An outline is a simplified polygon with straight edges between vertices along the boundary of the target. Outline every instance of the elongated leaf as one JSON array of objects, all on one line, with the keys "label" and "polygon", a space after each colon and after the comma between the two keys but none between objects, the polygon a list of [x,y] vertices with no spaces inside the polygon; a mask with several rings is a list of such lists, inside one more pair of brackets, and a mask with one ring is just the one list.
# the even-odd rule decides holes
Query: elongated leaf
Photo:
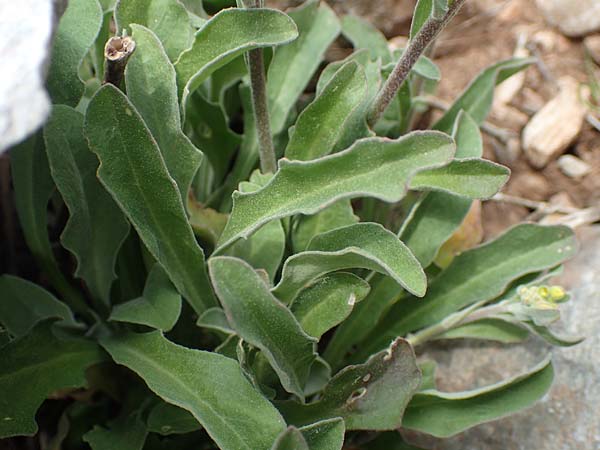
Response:
[{"label": "elongated leaf", "polygon": [[271,450],[309,450],[308,444],[300,431],[296,427],[290,426],[280,434],[271,448]]},{"label": "elongated leaf", "polygon": [[355,223],[360,219],[354,214],[350,200],[343,200],[337,202],[317,213],[311,216],[303,216],[298,218],[292,236],[292,242],[296,253],[303,251],[307,248],[311,239],[318,234]]},{"label": "elongated leaf", "polygon": [[580,343],[586,338],[578,336],[568,336],[562,335],[557,333],[549,327],[537,325],[531,321],[532,322],[527,322],[527,326],[535,333],[543,339],[552,345],[565,347],[569,347]]},{"label": "elongated leaf", "polygon": [[423,299],[411,298],[404,299],[392,307],[386,316],[372,332],[368,344],[362,348],[358,356],[383,347],[389,340],[420,328],[433,324],[460,309],[479,301],[491,300],[501,294],[511,282],[527,274],[553,267],[573,256],[577,246],[573,233],[569,228],[561,226],[546,227],[532,224],[523,224],[514,227],[496,239],[477,248],[465,252],[455,258],[449,267],[430,284],[427,295]]},{"label": "elongated leaf", "polygon": [[83,436],[83,440],[88,443],[93,450],[111,450],[115,449],[128,450],[140,450],[143,448],[148,432],[147,428],[137,413],[125,419],[117,420],[112,423],[109,429],[107,429],[97,426]]},{"label": "elongated leaf", "polygon": [[500,418],[530,406],[542,397],[550,388],[553,378],[553,368],[548,358],[530,371],[521,375],[494,385],[470,391],[456,393],[445,393],[433,390],[424,391],[415,395],[406,410],[402,423],[403,428],[416,430],[439,437],[448,437],[481,423]]},{"label": "elongated leaf", "polygon": [[9,275],[1,275],[0,280],[0,322],[9,334],[17,338],[26,335],[39,321],[50,318],[61,318],[61,325],[76,326],[72,313],[66,305],[58,300],[50,293],[39,286],[23,279]]},{"label": "elongated leaf", "polygon": [[285,427],[285,423],[277,411],[246,379],[237,363],[231,359],[215,353],[189,349],[172,343],[165,339],[159,331],[146,334],[131,334],[105,339],[102,344],[117,363],[125,365],[135,372],[147,383],[148,387],[167,402],[190,411],[222,450],[252,450],[269,449],[272,443]]},{"label": "elongated leaf", "polygon": [[[283,386],[286,390],[303,398],[303,389],[309,374],[310,367],[316,356],[315,347],[316,340],[305,333],[291,312],[270,293],[267,286],[257,273],[245,262],[236,258],[226,257],[214,257],[209,260],[210,275],[217,294],[223,306],[229,322],[240,337],[249,343],[261,349],[277,374]],[[268,317],[268,321],[263,320]]]},{"label": "elongated leaf", "polygon": [[366,79],[363,68],[355,62],[351,61],[340,68],[318,97],[309,105],[305,108],[298,118],[290,136],[290,140],[285,152],[286,158],[294,160],[311,160],[331,153],[342,134],[344,125],[364,99],[367,92]]},{"label": "elongated leaf", "polygon": [[94,42],[102,26],[103,16],[102,9],[96,0],[78,0],[69,2],[66,10],[60,20],[54,39],[47,83],[52,102],[56,104],[64,104],[75,107],[84,93],[84,83],[79,77],[78,70],[83,59]]},{"label": "elongated leaf", "polygon": [[103,361],[105,357],[98,345],[90,341],[79,339],[64,340],[56,338],[51,330],[52,323],[47,321],[38,325],[27,335],[0,348],[0,394],[0,438],[21,435],[34,435],[38,429],[35,419],[35,413],[45,398],[58,389],[82,387],[86,384],[84,373],[89,366]]},{"label": "elongated leaf", "polygon": [[148,431],[163,435],[180,434],[184,434],[199,430],[202,427],[190,412],[174,405],[164,402],[160,402],[153,407],[148,414],[147,423]]},{"label": "elongated leaf", "polygon": [[210,330],[216,331],[230,335],[235,334],[235,331],[231,327],[228,322],[225,313],[221,308],[216,307],[214,308],[210,308],[203,313],[198,319],[196,324],[200,327],[206,328]]},{"label": "elongated leaf", "polygon": [[69,218],[61,237],[62,244],[75,255],[78,263],[76,275],[85,281],[94,297],[101,300],[108,306],[111,286],[116,276],[114,269],[118,252],[129,231],[129,224],[118,206],[96,177],[98,159],[90,150],[83,134],[84,115],[67,106],[56,105],[44,129],[44,136],[51,173],[58,189],[69,210]]},{"label": "elongated leaf", "polygon": [[266,9],[227,9],[221,11],[213,17],[197,32],[192,47],[181,54],[176,62],[177,82],[183,108],[188,96],[208,78],[213,72],[247,51],[252,49],[284,44],[293,40],[298,36],[297,28],[292,20],[284,14],[278,11]]},{"label": "elongated leaf", "polygon": [[[190,47],[194,38],[194,31],[188,13],[184,6],[178,0],[119,0],[115,10],[115,17],[116,27],[119,32],[126,28],[131,32],[133,28],[132,24],[142,25],[152,30],[160,40],[170,60],[175,61],[182,52]],[[137,47],[138,42],[134,38]]]},{"label": "elongated leaf", "polygon": [[327,275],[317,280],[314,284],[303,290],[291,305],[291,309],[305,331],[310,335],[318,339],[327,331],[341,323],[351,312],[355,304],[361,301],[368,293],[370,289],[369,284],[354,274],[340,272]]},{"label": "elongated leaf", "polygon": [[527,338],[530,334],[528,330],[514,323],[496,318],[487,318],[459,326],[448,331],[439,336],[439,339],[456,339],[460,338],[473,339],[478,339],[496,341],[504,343],[514,343],[521,342]]},{"label": "elongated leaf", "polygon": [[413,177],[410,183],[411,190],[431,190],[442,191],[473,199],[486,199],[491,197],[499,191],[509,178],[510,170],[502,165],[480,159],[464,159],[455,161],[444,167],[421,171]]},{"label": "elongated leaf", "polygon": [[146,325],[164,331],[168,331],[172,329],[179,317],[181,310],[181,297],[171,282],[166,272],[159,264],[155,264],[148,276],[142,297],[117,305],[113,309],[109,320]]},{"label": "elongated leaf", "polygon": [[398,338],[387,350],[374,355],[364,364],[347,367],[334,376],[317,402],[305,405],[289,401],[279,403],[278,407],[288,422],[298,426],[324,419],[339,417],[344,419],[347,430],[392,430],[400,426],[404,410],[410,399],[420,385],[420,375],[412,349],[406,341]]},{"label": "elongated leaf", "polygon": [[410,33],[409,36],[411,40],[415,37],[429,17],[431,16],[433,3],[432,5],[433,0],[418,0],[416,4],[411,23]]},{"label": "elongated leaf", "polygon": [[[182,131],[177,94],[175,71],[156,36],[149,30],[139,25],[131,25],[136,46],[136,50],[129,60],[125,72],[125,79],[128,97],[141,115],[157,143],[170,175],[177,183],[184,205],[187,200],[191,182],[200,164],[202,155]],[[129,2],[123,0],[120,5],[120,9]],[[133,5],[139,6],[140,0],[134,0]]]},{"label": "elongated leaf", "polygon": [[465,111],[474,119],[476,123],[481,124],[489,112],[492,104],[494,90],[495,86],[511,76],[529,66],[534,61],[531,59],[511,59],[497,63],[484,70],[476,77],[439,121],[434,125],[434,129],[450,132],[457,116],[461,110]]},{"label": "elongated leaf", "polygon": [[267,91],[272,133],[276,134],[283,130],[289,113],[304,90],[315,72],[318,68],[326,50],[340,32],[340,23],[332,9],[324,2],[311,0],[296,9],[289,11],[289,15],[297,25],[298,37],[293,43],[277,48],[269,67],[267,79]]},{"label": "elongated leaf", "polygon": [[[281,160],[279,169],[269,184],[255,193],[245,194],[234,192],[233,198],[234,204],[232,213],[219,242],[220,250],[242,237],[247,237],[262,225],[270,220],[297,214],[313,214],[340,199],[362,196],[375,197],[388,202],[398,201],[406,193],[406,184],[414,172],[420,169],[435,167],[446,163],[455,151],[453,141],[446,135],[434,132],[415,132],[396,140],[373,138],[360,141],[345,151],[308,162]],[[330,177],[333,172],[337,177]]]},{"label": "elongated leaf", "polygon": [[350,14],[343,17],[342,22],[342,33],[353,45],[354,49],[368,49],[370,52],[371,59],[381,58],[383,65],[392,61],[392,55],[388,46],[387,38],[376,28],[364,19],[355,15]]},{"label": "elongated leaf", "polygon": [[300,428],[300,430],[308,445],[310,450],[341,450],[344,442],[345,426],[343,418],[335,418],[331,419],[325,420]]},{"label": "elongated leaf", "polygon": [[157,147],[135,108],[119,90],[111,85],[105,85],[96,94],[90,103],[86,116],[85,132],[92,149],[98,156],[101,163],[98,173],[98,177],[123,210],[136,229],[147,248],[163,267],[176,287],[190,303],[198,314],[216,303],[206,275],[203,252],[197,244],[187,218],[176,184],[170,176]]},{"label": "elongated leaf", "polygon": [[417,260],[403,243],[393,234],[380,225],[373,223],[359,223],[324,233],[315,237],[309,245],[308,251],[294,255],[285,262],[280,283],[273,289],[273,293],[284,302],[290,302],[298,295],[299,291],[317,278],[332,271],[353,268],[364,268],[388,275],[409,291],[419,296],[424,295],[426,288],[426,277]]}]

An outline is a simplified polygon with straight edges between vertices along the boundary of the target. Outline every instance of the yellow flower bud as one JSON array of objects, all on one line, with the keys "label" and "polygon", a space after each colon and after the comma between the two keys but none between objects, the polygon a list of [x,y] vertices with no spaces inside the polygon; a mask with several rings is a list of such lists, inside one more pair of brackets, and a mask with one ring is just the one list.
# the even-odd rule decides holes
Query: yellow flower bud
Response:
[{"label": "yellow flower bud", "polygon": [[549,290],[550,299],[553,301],[559,301],[563,299],[566,295],[566,293],[564,289],[560,286],[551,286]]}]

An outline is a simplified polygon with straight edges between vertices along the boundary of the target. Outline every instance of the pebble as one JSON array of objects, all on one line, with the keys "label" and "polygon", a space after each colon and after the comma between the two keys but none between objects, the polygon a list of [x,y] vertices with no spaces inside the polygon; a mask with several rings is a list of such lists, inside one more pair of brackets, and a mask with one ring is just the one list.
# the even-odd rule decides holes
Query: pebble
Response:
[{"label": "pebble", "polygon": [[591,172],[591,167],[589,164],[577,157],[569,154],[570,155],[562,155],[557,161],[558,166],[562,172],[566,175],[571,178],[577,179],[581,178],[585,176]]},{"label": "pebble", "polygon": [[596,0],[536,0],[537,7],[543,14],[546,19],[551,25],[555,26],[565,35],[571,37],[581,37],[600,29],[600,1]]}]

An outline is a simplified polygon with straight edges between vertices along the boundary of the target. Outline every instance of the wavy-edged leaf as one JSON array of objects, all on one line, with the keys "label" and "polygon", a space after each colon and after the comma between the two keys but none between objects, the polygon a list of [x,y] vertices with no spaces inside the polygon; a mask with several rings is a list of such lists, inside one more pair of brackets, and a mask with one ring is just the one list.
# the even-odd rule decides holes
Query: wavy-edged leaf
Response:
[{"label": "wavy-edged leaf", "polygon": [[276,440],[270,450],[309,450],[308,445],[302,433],[296,427],[290,426],[280,434]]},{"label": "wavy-edged leaf", "polygon": [[453,161],[448,165],[443,167],[421,171],[410,180],[410,188],[414,190],[433,190],[446,192],[473,199],[488,199],[497,193],[508,180],[510,173],[509,169],[499,164],[481,159],[463,159]]},{"label": "wavy-edged leaf", "polygon": [[77,270],[74,274],[85,281],[93,296],[108,306],[111,286],[116,277],[114,269],[118,252],[130,229],[129,223],[118,206],[96,177],[98,159],[90,150],[83,133],[84,116],[79,112],[66,105],[55,105],[49,119],[44,128],[44,135],[47,155],[52,176],[61,195],[69,210],[69,218],[61,236],[62,244],[77,257]]},{"label": "wavy-edged leaf", "polygon": [[247,237],[266,222],[295,214],[313,214],[338,200],[363,196],[374,197],[389,202],[396,202],[404,196],[408,180],[416,171],[442,165],[454,155],[454,141],[445,134],[434,132],[415,132],[394,140],[379,138],[370,138],[359,141],[345,151],[308,162],[281,160],[279,170],[267,185],[256,193],[244,194],[233,192],[234,207],[229,220],[219,242],[219,249],[229,246],[239,238]]},{"label": "wavy-edged leaf", "polygon": [[269,67],[267,79],[267,93],[272,133],[277,134],[283,130],[289,113],[304,90],[321,62],[326,50],[338,35],[340,31],[340,23],[332,9],[324,2],[310,0],[301,6],[288,12],[298,28],[298,38],[290,44],[277,48]]},{"label": "wavy-edged leaf", "polygon": [[303,398],[303,389],[309,374],[310,367],[316,357],[315,346],[316,340],[305,333],[293,314],[269,292],[268,287],[257,273],[246,263],[240,259],[229,257],[214,257],[209,259],[209,270],[214,287],[232,327],[240,337],[261,350],[277,374],[283,386],[286,390]]},{"label": "wavy-edged leaf", "polygon": [[319,279],[313,284],[302,291],[289,307],[299,321],[303,329],[310,335],[318,339],[326,332],[341,323],[351,312],[355,304],[360,302],[369,293],[370,287],[368,283],[355,275],[349,273],[340,272],[327,275]]},{"label": "wavy-edged leaf", "polygon": [[137,413],[126,418],[113,421],[110,425],[108,429],[98,426],[96,426],[90,431],[83,436],[83,440],[89,444],[92,450],[111,450],[115,449],[126,450],[142,450],[148,434],[148,428]]},{"label": "wavy-edged leaf", "polygon": [[50,318],[61,318],[60,324],[73,327],[77,326],[72,313],[68,307],[57,299],[49,292],[39,286],[24,279],[5,274],[0,277],[0,313],[0,324],[14,337],[18,338],[25,335],[40,321]]},{"label": "wavy-edged leaf", "polygon": [[35,419],[35,413],[44,400],[58,389],[82,387],[86,385],[85,371],[88,367],[104,360],[105,356],[96,343],[81,339],[59,339],[51,332],[52,323],[47,321],[37,325],[30,333],[0,348],[0,393],[0,438],[21,435],[34,435],[38,429]]},{"label": "wavy-edged leaf", "polygon": [[146,423],[148,431],[156,433],[165,436],[175,434],[185,434],[202,429],[199,423],[190,412],[177,406],[161,401],[154,406],[150,411],[147,418]]},{"label": "wavy-edged leaf", "polygon": [[450,314],[476,302],[491,300],[500,295],[515,280],[527,274],[553,267],[575,255],[577,244],[572,230],[563,226],[543,226],[531,224],[521,224],[512,228],[494,240],[474,249],[465,252],[455,258],[447,269],[430,283],[427,294],[424,298],[406,298],[394,305],[383,319],[371,333],[368,345],[363,346],[358,357],[383,347],[393,338],[440,321]]},{"label": "wavy-edged leaf", "polygon": [[482,71],[470,84],[461,95],[438,121],[433,128],[439,130],[447,132],[451,132],[454,123],[457,116],[461,110],[465,111],[474,119],[476,123],[481,124],[488,114],[492,104],[494,90],[495,86],[508,78],[514,74],[528,67],[535,60],[524,58],[516,58],[503,61],[495,64]]},{"label": "wavy-edged leaf", "polygon": [[98,155],[101,164],[98,170],[98,177],[115,199],[136,229],[147,248],[163,267],[176,287],[198,313],[216,304],[206,273],[203,252],[196,242],[185,212],[175,181],[171,178],[156,144],[138,113],[122,92],[108,83],[99,90],[89,104],[85,121],[85,132],[92,150]]},{"label": "wavy-edged leaf", "polygon": [[242,9],[237,8],[222,10],[208,21],[196,34],[192,47],[181,54],[175,64],[178,86],[182,108],[185,107],[188,96],[200,86],[213,72],[247,51],[257,48],[279,45],[293,41],[298,35],[297,28],[292,19],[283,13],[275,10],[258,8],[254,9]]},{"label": "wavy-edged leaf", "polygon": [[79,67],[83,59],[94,42],[102,26],[103,16],[102,9],[96,0],[79,0],[69,2],[64,14],[61,18],[54,37],[47,84],[51,99],[54,104],[64,104],[75,107],[84,93],[84,83],[79,76]]},{"label": "wavy-edged leaf", "polygon": [[343,418],[335,418],[321,421],[299,428],[308,445],[310,450],[341,450],[344,442],[345,430],[345,424]]},{"label": "wavy-edged leaf", "polygon": [[[182,200],[186,204],[191,183],[202,159],[202,154],[190,141],[182,131],[177,94],[175,71],[156,36],[147,28],[135,24],[130,26],[133,32],[132,36],[136,43],[136,50],[127,63],[125,74],[125,80],[128,98],[138,111],[155,139],[170,175],[177,183]],[[122,0],[120,8],[130,3],[126,0]],[[136,0],[135,4],[144,3]]]},{"label": "wavy-edged leaf", "polygon": [[145,334],[130,334],[103,339],[102,344],[117,363],[127,366],[141,377],[152,391],[167,402],[190,411],[222,450],[254,450],[269,449],[272,443],[285,427],[285,423],[277,411],[248,381],[237,363],[231,359],[215,353],[189,349],[170,342],[158,331]]},{"label": "wavy-edged leaf", "polygon": [[116,29],[120,32],[127,27],[130,32],[133,28],[131,24],[137,24],[149,28],[161,41],[166,53],[171,61],[175,61],[182,52],[190,47],[194,39],[195,32],[186,9],[178,0],[119,0],[115,10]]},{"label": "wavy-edged leaf", "polygon": [[305,405],[291,401],[278,403],[278,407],[288,422],[297,426],[313,423],[317,420],[342,417],[348,430],[391,430],[400,427],[404,409],[420,384],[420,374],[413,351],[407,341],[397,338],[388,349],[372,356],[364,364],[346,367],[335,375],[326,387],[318,401]]},{"label": "wavy-edged leaf", "polygon": [[342,33],[352,44],[355,49],[367,49],[370,53],[371,59],[381,58],[382,63],[386,64],[392,61],[392,55],[386,38],[381,32],[366,20],[353,14],[350,14],[343,17],[342,22]]},{"label": "wavy-edged leaf", "polygon": [[516,343],[524,341],[530,334],[528,330],[515,323],[497,318],[491,317],[464,324],[450,330],[438,336],[436,339],[475,339],[495,341],[503,343]]},{"label": "wavy-edged leaf", "polygon": [[359,223],[333,230],[316,236],[310,243],[307,251],[292,256],[285,263],[279,284],[273,289],[273,293],[284,302],[291,302],[301,290],[317,278],[332,271],[354,268],[364,268],[388,275],[410,292],[420,296],[424,295],[427,285],[426,277],[419,263],[406,246],[392,233],[379,224],[373,223]]},{"label": "wavy-edged leaf", "polygon": [[363,101],[367,91],[366,78],[363,67],[355,62],[351,61],[341,67],[334,75],[314,101],[305,108],[299,116],[290,134],[290,139],[285,151],[286,158],[293,160],[311,160],[331,153],[342,134],[344,125]]},{"label": "wavy-edged leaf", "polygon": [[471,391],[452,393],[447,393],[431,390],[418,393],[414,396],[407,408],[402,423],[404,428],[420,431],[438,437],[449,437],[478,424],[486,422],[500,418],[530,406],[541,398],[550,388],[553,378],[553,368],[551,363],[548,359],[526,373],[500,383]]},{"label": "wavy-edged leaf", "polygon": [[296,253],[306,250],[311,239],[318,234],[337,228],[357,223],[359,219],[354,213],[350,200],[341,200],[327,207],[314,215],[298,217],[292,234],[292,241],[293,247]]},{"label": "wavy-edged leaf", "polygon": [[169,279],[168,275],[160,264],[155,264],[150,271],[144,290],[142,297],[137,298],[115,306],[112,311],[109,320],[122,322],[139,324],[149,326],[164,331],[168,331],[172,329],[179,317],[181,310],[181,297]]}]

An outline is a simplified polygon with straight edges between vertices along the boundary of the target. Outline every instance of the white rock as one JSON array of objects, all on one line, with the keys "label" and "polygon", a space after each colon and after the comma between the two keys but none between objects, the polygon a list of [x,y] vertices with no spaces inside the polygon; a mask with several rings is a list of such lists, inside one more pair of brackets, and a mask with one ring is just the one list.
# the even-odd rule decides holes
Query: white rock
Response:
[{"label": "white rock", "polygon": [[0,153],[22,140],[38,128],[45,121],[50,109],[50,101],[44,87],[45,81],[45,68],[54,22],[54,5],[52,0],[0,0],[0,53],[2,57],[2,70],[0,70]]},{"label": "white rock", "polygon": [[537,7],[542,12],[549,23],[557,27],[564,34],[571,37],[583,36],[600,29],[600,1],[596,0],[536,0]]},{"label": "white rock", "polygon": [[560,93],[535,114],[523,130],[522,139],[524,152],[532,165],[537,168],[541,168],[564,152],[580,133],[586,112],[586,108],[579,99],[579,83],[571,77],[567,77],[559,79],[559,84],[561,88]]},{"label": "white rock", "polygon": [[577,157],[572,155],[562,155],[557,161],[558,166],[563,173],[568,176],[575,179],[584,177],[591,172],[591,167],[589,164]]},{"label": "white rock", "polygon": [[597,64],[600,64],[600,34],[590,36],[586,37],[583,42],[585,47],[592,57]]}]

